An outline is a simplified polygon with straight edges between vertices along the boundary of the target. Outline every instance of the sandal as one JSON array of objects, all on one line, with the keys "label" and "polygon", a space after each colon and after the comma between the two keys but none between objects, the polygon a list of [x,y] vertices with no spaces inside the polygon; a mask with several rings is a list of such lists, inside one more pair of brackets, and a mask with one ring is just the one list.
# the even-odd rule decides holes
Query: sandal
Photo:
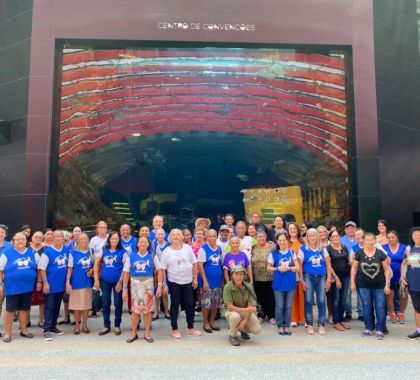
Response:
[{"label": "sandal", "polygon": [[25,334],[21,332],[20,331],[20,336],[26,338],[33,338],[34,336],[33,334],[29,332],[26,334]]},{"label": "sandal", "polygon": [[3,342],[8,343],[10,343],[12,339],[11,336],[7,336],[9,337],[5,337],[1,340],[3,340]]},{"label": "sandal", "polygon": [[116,327],[115,330],[115,335],[117,336],[121,335],[121,329],[118,327]]},{"label": "sandal", "polygon": [[73,332],[74,335],[80,335],[80,330],[76,329],[74,329]]},{"label": "sandal", "polygon": [[148,337],[144,336],[144,340],[145,340],[149,343],[153,343],[154,341],[152,337],[146,338]]},{"label": "sandal", "polygon": [[346,328],[345,330],[344,326],[339,323],[336,324],[335,325],[334,323],[333,328],[339,331],[346,331]]},{"label": "sandal", "polygon": [[90,331],[87,327],[86,329],[82,329],[82,330],[85,334],[89,334],[90,332]]},{"label": "sandal", "polygon": [[63,320],[57,323],[58,325],[71,324],[71,321],[69,320]]},{"label": "sandal", "polygon": [[211,329],[214,331],[220,331],[220,327],[210,325]]},{"label": "sandal", "polygon": [[131,343],[138,339],[138,335],[136,333],[136,335],[128,339],[127,338],[127,343]]},{"label": "sandal", "polygon": [[164,316],[166,319],[170,320],[170,315],[169,314],[165,314],[165,316]]},{"label": "sandal", "polygon": [[203,326],[203,330],[208,333],[212,333],[213,331],[214,330],[210,327],[211,328],[205,328],[204,324]]},{"label": "sandal", "polygon": [[37,324],[39,328],[43,329],[43,324],[41,322],[37,322],[39,323]]},{"label": "sandal", "polygon": [[181,337],[181,335],[178,330],[172,330],[171,332],[171,336],[176,339],[180,339]]}]

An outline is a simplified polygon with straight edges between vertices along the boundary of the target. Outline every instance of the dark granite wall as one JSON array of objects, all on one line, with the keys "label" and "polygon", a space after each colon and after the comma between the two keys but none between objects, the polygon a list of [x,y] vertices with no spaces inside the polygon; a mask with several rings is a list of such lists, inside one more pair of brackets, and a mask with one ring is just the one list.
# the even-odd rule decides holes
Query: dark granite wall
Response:
[{"label": "dark granite wall", "polygon": [[12,130],[6,141],[3,138],[0,147],[0,217],[1,223],[7,223],[14,231],[22,222],[22,215],[24,187],[23,183],[25,168],[26,136],[27,130],[30,57],[32,26],[32,16],[33,0],[1,0],[0,5],[0,122]]},{"label": "dark granite wall", "polygon": [[382,216],[388,221],[391,226],[401,232],[401,238],[406,241],[409,230],[413,223],[413,212],[420,212],[420,58],[418,44],[416,8],[416,0],[397,1],[391,0],[375,0],[374,5],[374,23],[376,82],[378,122],[380,169],[380,183]]}]

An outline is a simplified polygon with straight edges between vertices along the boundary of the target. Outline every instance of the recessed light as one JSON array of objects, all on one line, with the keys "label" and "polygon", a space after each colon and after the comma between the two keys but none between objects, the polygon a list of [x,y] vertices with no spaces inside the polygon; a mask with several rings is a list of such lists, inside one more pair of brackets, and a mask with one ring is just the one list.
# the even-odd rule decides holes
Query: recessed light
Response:
[{"label": "recessed light", "polygon": [[136,137],[140,137],[142,135],[139,133],[133,133],[132,136]]},{"label": "recessed light", "polygon": [[179,142],[182,140],[179,138],[173,137],[175,138],[171,138],[171,141],[175,142]]}]

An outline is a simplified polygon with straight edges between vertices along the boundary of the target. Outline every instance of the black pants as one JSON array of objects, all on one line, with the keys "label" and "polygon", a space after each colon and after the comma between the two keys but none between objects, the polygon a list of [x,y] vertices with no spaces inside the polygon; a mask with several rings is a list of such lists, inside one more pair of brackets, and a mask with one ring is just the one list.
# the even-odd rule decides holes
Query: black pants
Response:
[{"label": "black pants", "polygon": [[274,292],[272,288],[272,281],[254,281],[254,288],[257,298],[258,302],[261,306],[261,310],[259,310],[258,317],[263,318],[263,319],[267,317],[269,319],[275,318],[275,303]]},{"label": "black pants", "polygon": [[181,285],[173,282],[168,282],[168,286],[171,299],[170,314],[172,330],[178,330],[178,325],[177,323],[179,311],[179,306],[182,304],[185,310],[188,328],[191,329],[194,327],[194,290],[191,283]]}]

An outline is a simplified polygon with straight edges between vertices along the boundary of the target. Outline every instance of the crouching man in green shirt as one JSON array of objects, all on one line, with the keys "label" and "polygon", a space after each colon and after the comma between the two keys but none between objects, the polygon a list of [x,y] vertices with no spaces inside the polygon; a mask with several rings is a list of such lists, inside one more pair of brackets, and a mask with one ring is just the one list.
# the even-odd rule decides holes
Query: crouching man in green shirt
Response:
[{"label": "crouching man in green shirt", "polygon": [[229,323],[230,331],[229,342],[234,346],[240,346],[240,342],[236,333],[239,331],[243,340],[249,340],[250,338],[249,333],[257,334],[261,332],[261,327],[256,314],[256,300],[252,286],[244,280],[245,271],[242,265],[235,265],[232,270],[232,280],[227,283],[224,288],[223,293],[224,308],[223,310],[225,317]]}]

